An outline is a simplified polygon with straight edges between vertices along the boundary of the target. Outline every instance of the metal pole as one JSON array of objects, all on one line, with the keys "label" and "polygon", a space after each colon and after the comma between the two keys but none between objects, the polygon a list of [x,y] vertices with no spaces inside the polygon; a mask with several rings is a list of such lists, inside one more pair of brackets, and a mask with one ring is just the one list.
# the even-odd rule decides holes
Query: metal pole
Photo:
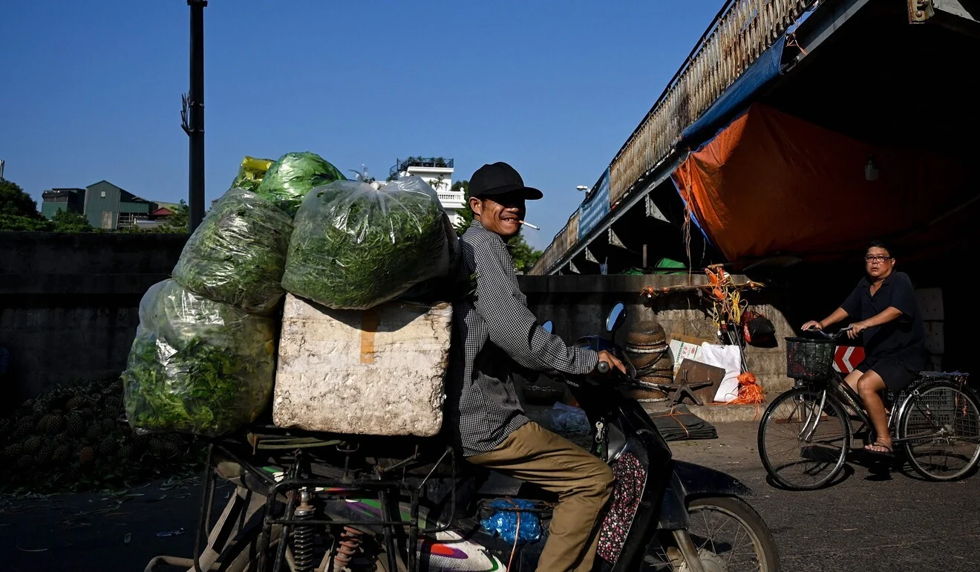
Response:
[{"label": "metal pole", "polygon": [[204,135],[204,9],[207,5],[207,0],[187,0],[190,10],[190,85],[187,99],[188,113],[188,124],[186,128],[189,136],[189,216],[190,232],[194,231],[203,219],[205,207],[205,158]]}]

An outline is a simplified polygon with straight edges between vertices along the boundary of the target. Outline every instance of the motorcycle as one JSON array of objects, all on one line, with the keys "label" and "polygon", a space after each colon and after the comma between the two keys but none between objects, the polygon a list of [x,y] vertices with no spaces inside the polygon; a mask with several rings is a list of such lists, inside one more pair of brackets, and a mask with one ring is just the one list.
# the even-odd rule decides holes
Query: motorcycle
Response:
[{"label": "motorcycle", "polygon": [[[167,564],[198,572],[206,570],[319,572],[369,570],[388,572],[534,570],[547,536],[547,526],[558,497],[541,489],[493,471],[482,470],[459,459],[455,450],[439,439],[314,434],[256,424],[244,435],[211,443],[193,558],[157,556],[145,567],[148,572]],[[712,469],[672,459],[671,450],[651,419],[627,391],[636,386],[635,371],[622,348],[610,339],[626,318],[625,305],[617,302],[605,321],[606,337],[595,335],[577,339],[576,345],[610,352],[626,364],[629,375],[608,374],[608,363],[599,363],[600,375],[566,376],[564,380],[590,421],[592,452],[610,465],[616,476],[614,491],[599,530],[599,547],[593,570],[599,572],[643,571],[724,572],[780,570],[776,543],[761,516],[741,498],[752,492],[734,477]],[[213,525],[212,508],[219,480],[235,485],[235,491]]]}]

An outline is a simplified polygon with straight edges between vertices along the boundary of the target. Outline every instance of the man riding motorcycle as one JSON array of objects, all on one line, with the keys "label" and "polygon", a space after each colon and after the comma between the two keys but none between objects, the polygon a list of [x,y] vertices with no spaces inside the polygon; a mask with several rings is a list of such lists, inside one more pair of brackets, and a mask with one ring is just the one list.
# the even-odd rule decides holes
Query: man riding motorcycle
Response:
[{"label": "man riding motorcycle", "polygon": [[614,477],[608,465],[582,448],[530,421],[520,406],[512,379],[513,362],[534,370],[578,375],[591,373],[602,361],[625,373],[625,365],[609,352],[567,346],[560,338],[545,331],[527,307],[525,296],[520,292],[505,241],[518,234],[525,214],[525,201],[543,198],[541,191],[526,186],[518,172],[505,162],[484,165],[470,178],[470,204],[475,218],[461,240],[464,273],[477,276],[476,293],[454,306],[452,347],[447,380],[448,431],[469,462],[540,486],[560,496],[550,527],[550,534],[537,568],[550,571],[584,571],[592,569],[598,535],[596,529],[601,511],[609,498]]}]

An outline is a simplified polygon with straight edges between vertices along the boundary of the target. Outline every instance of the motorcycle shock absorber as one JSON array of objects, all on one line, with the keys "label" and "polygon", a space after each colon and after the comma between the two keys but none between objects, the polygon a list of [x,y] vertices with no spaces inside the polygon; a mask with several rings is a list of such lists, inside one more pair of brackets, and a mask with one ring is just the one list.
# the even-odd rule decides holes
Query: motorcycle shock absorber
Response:
[{"label": "motorcycle shock absorber", "polygon": [[361,545],[364,532],[349,526],[345,526],[337,546],[337,552],[334,558],[335,570],[346,570],[355,555],[358,551]]},{"label": "motorcycle shock absorber", "polygon": [[[314,556],[314,525],[296,524],[293,535],[293,553],[296,572],[314,572],[315,565]],[[294,512],[294,519],[300,521],[313,519],[315,512],[310,492],[303,490],[301,494],[301,501]]]}]

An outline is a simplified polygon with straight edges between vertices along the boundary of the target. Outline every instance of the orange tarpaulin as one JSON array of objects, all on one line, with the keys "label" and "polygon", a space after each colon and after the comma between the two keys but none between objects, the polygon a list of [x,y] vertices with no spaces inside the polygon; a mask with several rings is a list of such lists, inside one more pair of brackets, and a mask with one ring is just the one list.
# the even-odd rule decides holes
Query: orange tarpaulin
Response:
[{"label": "orange tarpaulin", "polygon": [[[870,145],[757,103],[700,150],[691,154],[673,174],[674,181],[702,229],[730,262],[779,253],[836,253],[861,249],[870,237],[886,238],[913,232],[972,197],[967,188],[966,166],[954,160],[908,149],[894,149]],[[878,169],[878,180],[866,180],[866,168],[870,158]]]}]

